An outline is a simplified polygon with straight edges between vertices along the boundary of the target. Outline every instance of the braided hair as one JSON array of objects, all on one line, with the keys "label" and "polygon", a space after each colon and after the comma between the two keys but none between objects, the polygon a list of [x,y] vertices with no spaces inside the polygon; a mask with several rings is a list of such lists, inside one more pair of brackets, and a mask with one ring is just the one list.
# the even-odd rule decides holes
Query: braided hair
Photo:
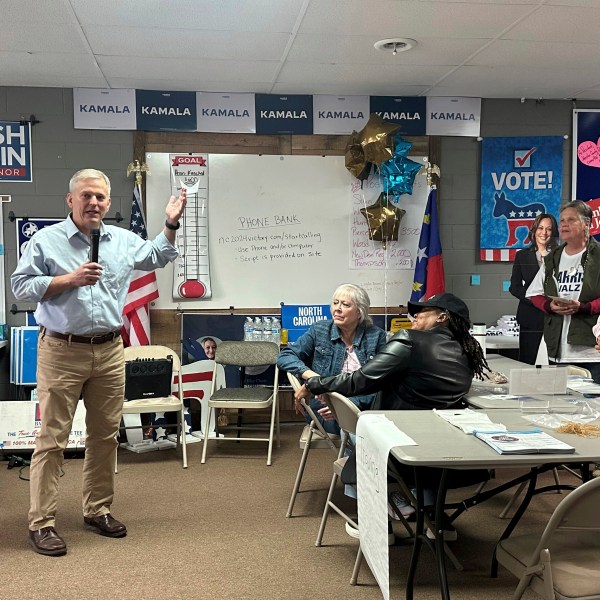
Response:
[{"label": "braided hair", "polygon": [[473,372],[475,377],[480,380],[484,379],[483,374],[484,368],[490,371],[488,364],[484,356],[481,346],[469,332],[469,323],[462,318],[448,311],[448,327],[456,340],[458,341],[467,357],[469,365]]}]

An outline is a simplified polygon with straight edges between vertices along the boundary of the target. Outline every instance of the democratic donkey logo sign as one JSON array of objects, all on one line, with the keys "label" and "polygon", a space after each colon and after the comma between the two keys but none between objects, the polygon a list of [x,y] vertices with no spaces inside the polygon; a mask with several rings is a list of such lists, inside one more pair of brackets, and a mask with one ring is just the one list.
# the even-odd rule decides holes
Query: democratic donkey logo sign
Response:
[{"label": "democratic donkey logo sign", "polygon": [[563,137],[541,137],[489,138],[483,139],[481,186],[481,212],[480,259],[487,261],[512,261],[517,250],[530,244],[528,231],[536,217],[543,212],[557,216],[561,201]]}]

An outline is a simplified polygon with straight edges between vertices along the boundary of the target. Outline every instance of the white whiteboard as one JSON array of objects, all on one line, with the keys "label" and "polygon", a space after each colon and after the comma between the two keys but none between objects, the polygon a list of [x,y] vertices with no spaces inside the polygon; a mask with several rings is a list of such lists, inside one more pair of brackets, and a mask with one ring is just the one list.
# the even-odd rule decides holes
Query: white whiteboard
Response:
[{"label": "white whiteboard", "polygon": [[[174,301],[172,294],[173,270],[171,265],[157,272],[160,297],[151,307],[162,309],[186,309],[275,308],[281,304],[327,304],[338,284],[349,282],[365,287],[370,296],[372,306],[392,308],[407,302],[412,289],[414,265],[427,194],[425,176],[417,175],[412,195],[402,195],[398,206],[407,211],[401,222],[399,239],[404,247],[405,266],[400,269],[390,268],[395,242],[390,243],[384,253],[381,242],[368,241],[371,247],[381,258],[379,268],[351,269],[353,221],[360,221],[353,212],[353,203],[372,204],[381,191],[377,177],[363,190],[351,190],[355,180],[346,169],[343,157],[210,154],[208,159],[209,181],[209,251],[212,297],[207,299]],[[150,237],[161,231],[164,221],[164,208],[170,193],[168,153],[148,153],[145,158],[152,175],[147,178],[147,224]]]}]

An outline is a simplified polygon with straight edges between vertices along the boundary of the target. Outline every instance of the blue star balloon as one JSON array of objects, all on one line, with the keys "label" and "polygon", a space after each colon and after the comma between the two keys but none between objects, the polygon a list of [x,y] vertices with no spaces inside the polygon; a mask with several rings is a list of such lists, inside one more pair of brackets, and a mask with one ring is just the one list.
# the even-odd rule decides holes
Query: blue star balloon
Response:
[{"label": "blue star balloon", "polygon": [[389,194],[397,195],[406,194],[412,194],[414,179],[421,168],[420,164],[405,157],[395,155],[393,158],[380,165],[380,169],[383,179],[383,189]]},{"label": "blue star balloon", "polygon": [[407,157],[409,152],[414,143],[404,140],[401,136],[397,135],[393,137],[394,147],[394,156],[400,156]]}]

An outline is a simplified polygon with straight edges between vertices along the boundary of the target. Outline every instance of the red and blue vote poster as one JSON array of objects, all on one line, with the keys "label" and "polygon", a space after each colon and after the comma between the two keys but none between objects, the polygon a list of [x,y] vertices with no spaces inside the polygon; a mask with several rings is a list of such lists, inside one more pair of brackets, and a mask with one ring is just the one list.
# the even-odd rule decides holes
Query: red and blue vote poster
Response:
[{"label": "red and blue vote poster", "polygon": [[547,213],[557,216],[560,207],[562,187],[563,138],[559,136],[532,137],[486,138],[482,141],[480,259],[486,261],[513,261],[517,250],[529,245],[529,229],[538,214]]}]

